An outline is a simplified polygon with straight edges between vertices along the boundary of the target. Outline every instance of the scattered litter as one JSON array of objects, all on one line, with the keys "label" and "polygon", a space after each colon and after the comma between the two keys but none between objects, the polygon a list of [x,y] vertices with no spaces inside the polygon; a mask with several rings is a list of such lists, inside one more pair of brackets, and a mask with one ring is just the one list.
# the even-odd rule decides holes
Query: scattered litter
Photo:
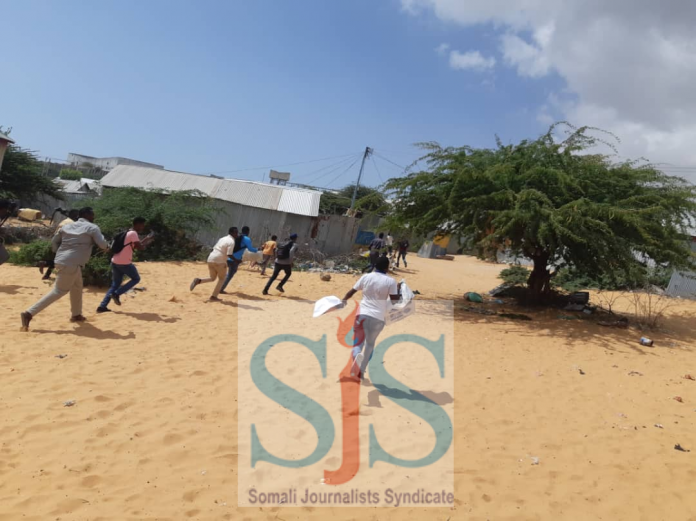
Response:
[{"label": "scattered litter", "polygon": [[489,291],[489,295],[492,296],[505,296],[504,294],[513,287],[513,285],[508,283],[504,283]]},{"label": "scattered litter", "polygon": [[64,403],[64,407],[71,407],[77,404],[75,400],[70,400],[65,402]]},{"label": "scattered litter", "polygon": [[590,296],[589,292],[581,291],[582,292],[577,292],[570,294],[568,298],[570,303],[575,304],[579,304],[586,305],[589,301]]},{"label": "scattered litter", "polygon": [[54,356],[56,357],[54,358],[63,359],[65,358],[69,355],[65,354],[59,354]]},{"label": "scattered litter", "polygon": [[682,378],[694,381],[696,381],[696,377],[695,379],[691,374],[687,374]]},{"label": "scattered litter", "polygon": [[673,399],[676,401],[681,402],[679,403],[684,403],[682,397],[678,396],[675,396]]},{"label": "scattered litter", "polygon": [[583,309],[583,313],[588,315],[593,314],[596,310],[596,308],[592,307],[586,307]]},{"label": "scattered litter", "polygon": [[663,425],[658,423],[657,423],[655,424],[654,425],[654,426],[660,429],[663,429]]},{"label": "scattered litter", "polygon": [[436,259],[452,261],[454,260],[454,256],[450,255],[436,255]]},{"label": "scattered litter", "polygon": [[140,292],[148,291],[147,290],[147,288],[143,287],[136,287],[132,289],[135,291]]},{"label": "scattered litter", "polygon": [[530,456],[530,458],[532,461],[531,465],[539,465],[540,461],[538,457]]},{"label": "scattered litter", "polygon": [[641,337],[639,341],[640,344],[644,346],[651,347],[653,347],[654,341],[646,337]]},{"label": "scattered litter", "polygon": [[532,318],[528,316],[523,314],[511,313],[502,313],[498,316],[505,318],[508,318],[513,320],[532,321]]},{"label": "scattered litter", "polygon": [[483,303],[483,299],[481,295],[477,293],[473,292],[468,292],[464,294],[464,299],[475,303]]},{"label": "scattered litter", "polygon": [[205,470],[204,469],[201,473],[201,475],[206,475],[207,471]]},{"label": "scattered litter", "polygon": [[415,295],[421,295],[421,294],[418,290],[414,290],[413,293]]},{"label": "scattered litter", "polygon": [[682,452],[690,452],[690,450],[683,448],[680,444],[676,444],[674,447],[674,449]]},{"label": "scattered litter", "polygon": [[465,306],[461,309],[475,313],[483,315],[497,315],[496,311],[483,308],[476,308],[468,306]]},{"label": "scattered litter", "polygon": [[627,418],[627,415],[623,413],[618,413],[618,415],[617,416],[621,418]]},{"label": "scattered litter", "polygon": [[630,376],[643,376],[643,374],[641,372],[637,371],[631,371],[627,374]]},{"label": "scattered litter", "polygon": [[586,308],[584,304],[578,304],[568,303],[563,309],[567,311],[582,311]]},{"label": "scattered litter", "polygon": [[580,367],[578,370],[580,375],[584,375],[586,374]]},{"label": "scattered litter", "polygon": [[499,304],[504,304],[504,301],[500,299],[496,299],[492,301],[493,303],[497,304],[501,305]]}]

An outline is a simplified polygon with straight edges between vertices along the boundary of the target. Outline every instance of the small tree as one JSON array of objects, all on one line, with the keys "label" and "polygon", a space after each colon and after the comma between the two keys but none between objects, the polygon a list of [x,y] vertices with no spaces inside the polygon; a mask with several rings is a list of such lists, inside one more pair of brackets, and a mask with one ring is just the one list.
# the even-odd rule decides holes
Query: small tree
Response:
[{"label": "small tree", "polygon": [[0,173],[0,198],[32,200],[38,195],[48,195],[58,199],[62,199],[58,186],[49,178],[42,175],[42,165],[33,152],[10,143],[6,151]]},{"label": "small tree", "polygon": [[[539,303],[550,290],[550,266],[568,265],[593,279],[619,277],[626,272],[647,272],[647,261],[679,267],[690,267],[692,259],[684,228],[696,215],[696,189],[683,179],[666,175],[652,166],[630,162],[614,163],[606,155],[590,155],[586,152],[601,140],[591,135],[592,128],[584,127],[577,129],[565,123],[552,126],[546,134],[533,141],[525,140],[516,145],[503,145],[499,140],[495,149],[475,149],[470,147],[444,148],[435,143],[421,144],[429,153],[421,159],[429,169],[388,181],[387,188],[395,192],[392,218],[398,223],[408,223],[413,230],[426,234],[430,232],[451,233],[471,237],[475,244],[484,249],[507,247],[512,253],[529,258],[534,264],[528,280],[529,300]],[[566,129],[566,138],[558,142],[553,136],[562,128]]]},{"label": "small tree", "polygon": [[59,175],[60,179],[67,180],[79,180],[85,177],[83,173],[78,170],[70,169],[62,169]]},{"label": "small tree", "polygon": [[[320,205],[320,213],[325,214],[343,215],[350,207],[353,194],[355,187],[355,183],[344,187],[336,193],[326,192],[321,196]],[[359,186],[356,197],[355,208],[363,212],[376,212],[383,211],[387,205],[383,193],[377,189],[365,186]]]}]

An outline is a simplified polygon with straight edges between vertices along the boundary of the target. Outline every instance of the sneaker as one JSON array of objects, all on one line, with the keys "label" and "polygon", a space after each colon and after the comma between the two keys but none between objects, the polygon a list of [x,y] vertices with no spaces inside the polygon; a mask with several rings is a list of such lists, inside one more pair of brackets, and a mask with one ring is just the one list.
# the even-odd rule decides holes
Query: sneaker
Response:
[{"label": "sneaker", "polygon": [[207,300],[214,302],[218,302],[222,300],[217,297],[213,296],[212,296]]},{"label": "sneaker", "polygon": [[269,295],[268,291],[265,288],[262,292],[263,295]]},{"label": "sneaker", "polygon": [[284,293],[284,289],[281,287],[279,286],[276,288],[279,292]]},{"label": "sneaker", "polygon": [[47,281],[45,280],[50,280],[50,275],[47,273],[43,275],[41,280]]},{"label": "sneaker", "polygon": [[190,286],[190,291],[193,291],[196,286],[201,283],[201,280],[198,278],[194,278]]},{"label": "sneaker", "polygon": [[226,291],[222,290],[218,293],[226,295],[228,294]]},{"label": "sneaker", "polygon": [[361,352],[356,355],[353,365],[351,368],[351,375],[359,376],[360,374],[360,370],[362,366],[364,360],[364,356],[362,352]]},{"label": "sneaker", "polygon": [[112,298],[113,301],[116,305],[121,306],[121,303],[119,295],[115,294],[114,295],[113,293]]},{"label": "sneaker", "polygon": [[22,312],[20,316],[21,316],[21,331],[28,331],[29,329],[29,325],[33,317],[32,316],[29,312]]},{"label": "sneaker", "polygon": [[101,307],[101,306],[96,309],[96,312],[99,314],[110,312],[113,311],[105,307]]},{"label": "sneaker", "polygon": [[81,315],[76,315],[78,316],[72,316],[70,320],[70,322],[77,323],[81,322],[85,322],[87,321],[85,317]]}]

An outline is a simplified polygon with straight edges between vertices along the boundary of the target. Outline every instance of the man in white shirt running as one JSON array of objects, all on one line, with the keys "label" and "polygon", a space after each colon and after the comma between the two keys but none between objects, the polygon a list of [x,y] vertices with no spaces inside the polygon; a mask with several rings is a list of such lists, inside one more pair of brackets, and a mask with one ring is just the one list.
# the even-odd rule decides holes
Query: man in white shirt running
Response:
[{"label": "man in white shirt running", "polygon": [[227,271],[227,259],[232,256],[234,252],[235,242],[233,235],[233,230],[236,234],[237,227],[231,227],[228,231],[228,235],[218,240],[207,260],[210,277],[206,278],[195,278],[190,285],[191,292],[199,284],[212,282],[218,279],[209,301],[219,301],[219,295],[225,279]]},{"label": "man in white shirt running", "polygon": [[356,283],[352,289],[347,292],[343,299],[344,304],[358,292],[362,291],[363,298],[360,303],[359,311],[354,324],[354,334],[358,342],[353,349],[354,364],[350,376],[363,376],[373,353],[377,337],[385,326],[385,315],[391,304],[400,301],[400,285],[387,274],[389,267],[389,259],[381,256],[376,263],[374,272],[362,276]]}]

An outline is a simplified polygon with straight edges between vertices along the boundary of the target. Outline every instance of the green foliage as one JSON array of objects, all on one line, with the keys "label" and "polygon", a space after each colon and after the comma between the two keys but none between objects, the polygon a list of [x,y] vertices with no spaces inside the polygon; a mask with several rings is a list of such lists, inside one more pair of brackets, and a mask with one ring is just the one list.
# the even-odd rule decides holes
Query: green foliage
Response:
[{"label": "green foliage", "polygon": [[62,169],[59,174],[59,177],[64,180],[79,180],[85,177],[83,173],[78,170],[70,169]]},{"label": "green foliage", "polygon": [[38,195],[48,195],[58,199],[62,199],[58,186],[48,177],[42,176],[42,165],[33,152],[11,144],[6,151],[0,173],[0,198],[6,198],[31,201]]},{"label": "green foliage", "polygon": [[522,266],[512,266],[501,271],[498,277],[506,283],[516,286],[526,286],[528,279],[530,275],[530,271]]},{"label": "green foliage", "polygon": [[[336,194],[330,192],[326,192],[322,194],[320,202],[320,213],[325,214],[344,215],[350,206],[355,187],[354,183],[343,188]],[[386,207],[386,202],[382,192],[374,188],[363,186],[359,186],[356,198],[355,209],[367,213],[374,213],[384,211]]]},{"label": "green foliage", "polygon": [[52,259],[54,255],[51,249],[51,240],[36,240],[22,246],[17,250],[11,251],[9,262],[19,265],[28,266],[35,266],[37,262]]},{"label": "green foliage", "polygon": [[569,292],[591,289],[613,291],[642,289],[646,287],[655,286],[661,288],[667,288],[673,270],[660,266],[649,268],[638,265],[632,265],[627,269],[617,270],[609,274],[603,274],[596,278],[591,277],[579,270],[566,267],[559,270],[552,279],[554,286]]},{"label": "green foliage", "polygon": [[[516,145],[504,145],[499,141],[495,149],[476,149],[469,147],[443,148],[433,142],[420,145],[429,153],[421,159],[428,169],[388,181],[387,189],[394,191],[393,220],[423,234],[432,232],[451,233],[471,237],[475,245],[486,250],[495,250],[504,247],[535,262],[529,283],[532,300],[539,301],[550,291],[549,265],[567,266],[594,280],[604,277],[617,280],[624,273],[636,273],[650,258],[659,265],[688,268],[692,266],[692,256],[686,241],[685,225],[696,218],[696,188],[683,179],[666,175],[651,165],[640,165],[636,162],[613,163],[609,156],[588,154],[588,150],[602,141],[591,134],[595,129],[584,127],[577,129],[564,123],[552,126],[546,134],[533,141],[525,140]],[[565,127],[566,138],[558,141],[554,138]]]},{"label": "green foliage", "polygon": [[198,192],[186,191],[174,192],[167,194],[161,191],[145,191],[131,188],[106,189],[101,197],[85,204],[93,206],[96,216],[95,223],[99,225],[105,237],[111,239],[119,232],[129,229],[135,216],[147,218],[149,230],[154,231],[156,235],[155,241],[145,250],[136,251],[135,260],[188,260],[197,255],[202,247],[193,239],[196,232],[211,227],[214,222],[214,215],[220,211],[212,200]]},{"label": "green foliage", "polygon": [[108,287],[111,283],[111,277],[112,273],[110,261],[110,255],[102,254],[93,255],[83,269],[83,282],[85,286]]}]

